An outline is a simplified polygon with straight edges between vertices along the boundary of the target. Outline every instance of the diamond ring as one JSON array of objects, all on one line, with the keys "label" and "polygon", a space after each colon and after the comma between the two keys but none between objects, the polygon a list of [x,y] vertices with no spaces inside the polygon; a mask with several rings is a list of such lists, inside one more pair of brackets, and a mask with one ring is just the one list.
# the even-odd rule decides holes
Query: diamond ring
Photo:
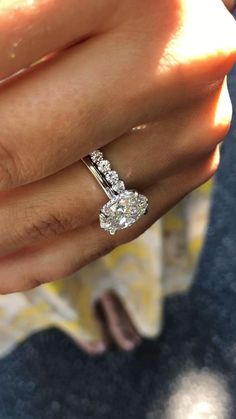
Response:
[{"label": "diamond ring", "polygon": [[82,160],[96,179],[110,200],[101,208],[99,218],[101,228],[113,235],[119,230],[122,230],[128,228],[139,220],[141,216],[147,214],[148,210],[148,199],[134,190],[127,190],[124,182],[119,177],[118,173],[111,168],[111,164],[104,156],[103,152],[100,150],[96,150],[91,153]]}]

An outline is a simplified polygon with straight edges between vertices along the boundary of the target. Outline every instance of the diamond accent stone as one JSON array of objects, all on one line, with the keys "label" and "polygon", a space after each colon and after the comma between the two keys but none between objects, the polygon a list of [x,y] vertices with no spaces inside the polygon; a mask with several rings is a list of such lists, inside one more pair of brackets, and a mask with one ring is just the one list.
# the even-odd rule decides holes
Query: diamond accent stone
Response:
[{"label": "diamond accent stone", "polygon": [[114,185],[112,185],[112,190],[118,193],[125,191],[125,183],[123,181],[119,180],[118,182],[114,183]]},{"label": "diamond accent stone", "polygon": [[93,151],[90,155],[90,157],[93,163],[98,164],[103,158],[103,153],[99,150],[95,150],[97,151]]},{"label": "diamond accent stone", "polygon": [[130,191],[126,190],[117,196],[111,199],[108,203],[104,205],[100,213],[100,226],[111,234],[115,234],[117,230],[122,230],[127,228],[134,224],[139,218],[147,212],[148,206],[148,201],[146,197],[142,195],[135,191]]},{"label": "diamond accent stone", "polygon": [[112,185],[116,184],[119,180],[119,176],[117,172],[113,170],[112,170],[108,172],[105,177],[106,177],[106,180]]},{"label": "diamond accent stone", "polygon": [[105,174],[111,171],[111,166],[109,161],[107,160],[102,160],[98,163],[98,167],[99,171],[103,174]]}]

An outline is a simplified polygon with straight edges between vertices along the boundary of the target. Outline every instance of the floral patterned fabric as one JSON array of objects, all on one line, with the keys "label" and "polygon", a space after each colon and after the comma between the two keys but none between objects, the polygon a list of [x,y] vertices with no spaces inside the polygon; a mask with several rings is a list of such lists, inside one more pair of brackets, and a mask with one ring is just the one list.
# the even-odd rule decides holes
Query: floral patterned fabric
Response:
[{"label": "floral patterned fabric", "polygon": [[163,304],[166,296],[186,291],[191,284],[194,268],[201,248],[208,217],[211,182],[192,193],[140,237],[131,243],[122,246],[111,253],[77,272],[71,277],[49,284],[28,292],[9,295],[0,297],[0,355],[5,354],[30,334],[37,331],[54,326],[64,330],[68,334],[77,342],[84,341],[94,343],[101,339],[100,331],[94,316],[94,306],[100,295],[106,290],[112,290],[121,299],[138,331],[145,337],[155,337],[160,333],[163,325]]}]

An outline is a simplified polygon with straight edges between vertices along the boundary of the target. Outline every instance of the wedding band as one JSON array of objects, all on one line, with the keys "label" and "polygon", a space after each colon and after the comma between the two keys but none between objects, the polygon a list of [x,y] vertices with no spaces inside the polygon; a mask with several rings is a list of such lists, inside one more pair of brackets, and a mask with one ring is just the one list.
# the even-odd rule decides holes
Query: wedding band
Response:
[{"label": "wedding band", "polygon": [[119,177],[118,173],[111,168],[111,164],[104,156],[103,152],[100,150],[95,150],[83,159],[82,160],[87,167],[103,189],[110,200],[101,208],[99,218],[101,228],[113,235],[119,230],[126,229],[138,221],[141,217],[147,213],[148,209],[148,199],[134,190],[127,190],[124,182]]}]

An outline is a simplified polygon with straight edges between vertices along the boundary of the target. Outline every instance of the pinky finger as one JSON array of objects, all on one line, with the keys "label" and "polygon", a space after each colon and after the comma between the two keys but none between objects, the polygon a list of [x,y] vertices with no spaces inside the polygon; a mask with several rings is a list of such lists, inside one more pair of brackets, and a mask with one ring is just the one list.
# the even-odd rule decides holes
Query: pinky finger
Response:
[{"label": "pinky finger", "polygon": [[62,235],[58,240],[45,241],[39,245],[35,245],[3,258],[0,261],[0,294],[6,294],[14,292],[29,290],[42,284],[56,280],[70,275],[84,266],[104,255],[110,252],[118,246],[134,239],[141,234],[188,193],[208,180],[215,172],[218,166],[219,160],[219,148],[217,147],[214,152],[203,161],[197,163],[188,170],[186,168],[178,176],[174,176],[167,178],[143,191],[148,198],[150,209],[148,215],[144,217],[135,225],[125,231],[118,232],[115,236],[111,236],[104,232],[97,223],[92,224],[82,229],[75,230]]}]

